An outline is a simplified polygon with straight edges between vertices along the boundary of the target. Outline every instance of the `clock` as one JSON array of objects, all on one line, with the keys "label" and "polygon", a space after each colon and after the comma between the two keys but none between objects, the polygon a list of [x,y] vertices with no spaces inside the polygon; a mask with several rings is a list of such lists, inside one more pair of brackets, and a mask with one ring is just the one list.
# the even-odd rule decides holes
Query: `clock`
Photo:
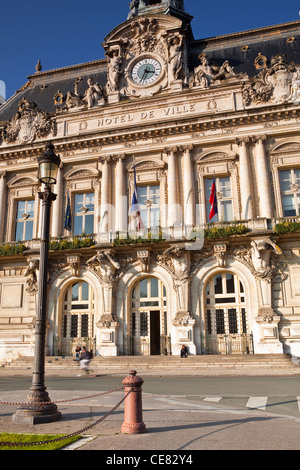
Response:
[{"label": "clock", "polygon": [[162,66],[160,62],[153,58],[149,57],[138,61],[132,68],[130,76],[133,82],[138,85],[144,86],[151,85],[157,81],[160,77],[162,73]]}]

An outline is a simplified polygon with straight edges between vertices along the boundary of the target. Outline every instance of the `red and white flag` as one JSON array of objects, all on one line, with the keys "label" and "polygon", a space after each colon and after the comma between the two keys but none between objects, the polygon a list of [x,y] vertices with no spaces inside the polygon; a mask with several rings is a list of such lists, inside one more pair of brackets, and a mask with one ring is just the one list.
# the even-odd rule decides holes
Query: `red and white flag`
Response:
[{"label": "red and white flag", "polygon": [[218,214],[218,209],[216,191],[216,186],[215,175],[214,177],[210,195],[209,202],[211,206],[211,208],[209,216],[209,220],[211,220],[214,216]]}]

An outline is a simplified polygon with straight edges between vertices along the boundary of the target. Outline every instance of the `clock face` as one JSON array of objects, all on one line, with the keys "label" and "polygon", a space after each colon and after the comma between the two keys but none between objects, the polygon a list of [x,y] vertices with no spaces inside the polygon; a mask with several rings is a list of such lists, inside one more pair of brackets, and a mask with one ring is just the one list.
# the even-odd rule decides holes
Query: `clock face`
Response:
[{"label": "clock face", "polygon": [[162,67],[159,61],[155,59],[151,58],[144,58],[136,63],[132,69],[131,74],[131,78],[136,84],[141,85],[150,85],[156,81],[160,76],[162,72]]}]

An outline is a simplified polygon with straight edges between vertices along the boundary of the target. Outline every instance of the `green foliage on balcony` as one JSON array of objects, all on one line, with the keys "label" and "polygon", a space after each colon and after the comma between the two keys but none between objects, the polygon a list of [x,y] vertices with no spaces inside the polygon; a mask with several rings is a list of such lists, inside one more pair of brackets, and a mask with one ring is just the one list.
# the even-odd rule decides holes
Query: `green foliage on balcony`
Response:
[{"label": "green foliage on balcony", "polygon": [[7,244],[9,243],[0,245],[0,256],[3,257],[16,255],[23,254],[23,253],[27,248],[23,243],[11,244]]},{"label": "green foliage on balcony", "polygon": [[157,237],[152,238],[151,232],[149,231],[148,233],[143,236],[140,236],[136,238],[133,238],[128,235],[126,238],[119,238],[117,235],[117,238],[113,240],[113,246],[120,246],[138,244],[144,244],[155,243],[165,241],[163,238],[162,232],[160,231]]},{"label": "green foliage on balcony", "polygon": [[286,220],[286,221],[276,224],[274,230],[276,234],[292,233],[296,232],[300,232],[300,222],[296,222],[291,220]]},{"label": "green foliage on balcony", "polygon": [[250,228],[240,223],[236,223],[238,224],[225,224],[222,226],[210,226],[204,229],[204,238],[208,240],[216,239],[225,238],[236,235],[242,235],[248,232]]},{"label": "green foliage on balcony", "polygon": [[75,238],[71,239],[63,239],[51,241],[49,245],[49,250],[54,251],[71,250],[83,248],[87,248],[91,247],[95,245],[95,243],[94,239],[89,237],[81,238]]}]

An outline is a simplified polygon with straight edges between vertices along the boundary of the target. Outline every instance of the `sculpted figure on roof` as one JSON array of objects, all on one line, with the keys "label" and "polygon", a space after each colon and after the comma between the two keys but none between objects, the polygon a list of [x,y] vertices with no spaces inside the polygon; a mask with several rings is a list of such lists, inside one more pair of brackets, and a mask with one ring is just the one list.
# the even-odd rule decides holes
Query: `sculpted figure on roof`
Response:
[{"label": "sculpted figure on roof", "polygon": [[104,93],[102,87],[98,83],[94,83],[93,78],[88,78],[87,83],[88,87],[83,96],[79,94],[78,87],[82,80],[79,76],[75,81],[74,88],[74,92],[68,91],[66,99],[66,105],[68,109],[86,107],[91,108],[95,106],[103,105],[105,102],[105,98]]},{"label": "sculpted figure on roof", "polygon": [[169,69],[170,81],[175,81],[181,78],[183,66],[182,51],[183,36],[176,34],[170,38],[168,42],[169,44],[169,63],[170,67]]},{"label": "sculpted figure on roof", "polygon": [[108,78],[107,87],[107,91],[110,92],[117,92],[119,89],[119,84],[120,78],[122,71],[122,58],[120,54],[120,48],[116,49],[116,48],[110,51],[107,55],[108,59],[109,57],[108,72],[107,76]]},{"label": "sculpted figure on roof", "polygon": [[229,61],[226,61],[220,66],[214,63],[210,65],[206,53],[199,54],[200,64],[194,71],[190,76],[190,87],[197,86],[204,89],[208,88],[215,82],[219,80],[225,80],[229,78],[238,76],[234,73],[234,69],[230,66]]}]

